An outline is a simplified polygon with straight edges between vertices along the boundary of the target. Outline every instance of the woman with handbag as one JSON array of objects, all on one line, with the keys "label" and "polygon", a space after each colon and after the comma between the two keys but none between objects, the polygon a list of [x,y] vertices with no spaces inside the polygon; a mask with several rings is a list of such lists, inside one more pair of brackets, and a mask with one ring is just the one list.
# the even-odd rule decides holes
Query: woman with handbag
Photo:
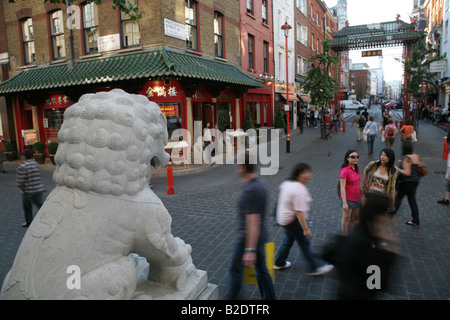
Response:
[{"label": "woman with handbag", "polygon": [[375,138],[379,136],[377,134],[378,130],[378,126],[376,122],[374,122],[374,116],[370,114],[369,119],[369,120],[366,124],[364,130],[365,131],[367,135],[368,153],[369,155],[373,154],[373,150]]},{"label": "woman with handbag", "polygon": [[377,192],[386,194],[391,200],[389,208],[391,213],[395,211],[395,192],[397,176],[397,171],[394,166],[395,158],[395,154],[393,150],[389,148],[385,148],[380,153],[379,160],[370,162],[364,169],[364,190],[366,197],[369,192]]},{"label": "woman with handbag", "polygon": [[419,226],[420,223],[418,206],[415,198],[416,192],[419,182],[420,175],[419,174],[419,166],[421,163],[421,159],[419,155],[413,152],[413,144],[409,141],[404,141],[402,147],[402,152],[403,158],[400,162],[400,166],[396,166],[399,176],[398,178],[399,182],[397,186],[397,192],[395,200],[395,208],[394,215],[399,209],[403,198],[406,194],[411,211],[412,220],[406,222],[407,225],[415,226]]},{"label": "woman with handbag", "polygon": [[405,123],[405,125],[400,129],[400,133],[402,134],[401,140],[404,141],[412,141],[412,135],[414,131],[414,126],[411,125],[411,121],[409,120],[408,119]]}]

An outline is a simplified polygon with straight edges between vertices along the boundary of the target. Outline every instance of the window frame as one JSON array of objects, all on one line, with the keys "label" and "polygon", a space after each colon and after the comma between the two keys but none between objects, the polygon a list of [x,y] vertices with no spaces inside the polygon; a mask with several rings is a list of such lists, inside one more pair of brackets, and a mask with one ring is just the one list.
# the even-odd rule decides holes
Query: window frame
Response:
[{"label": "window frame", "polygon": [[[199,45],[198,28],[198,2],[194,0],[185,0],[185,14],[186,36],[186,49],[198,52],[200,51]],[[192,10],[193,14],[193,20],[192,18],[193,23],[190,22],[191,21],[189,16],[189,22],[188,20],[187,14],[188,10]],[[195,35],[195,40],[189,40],[189,36],[192,36],[190,35]],[[192,4],[192,9],[189,5]],[[193,45],[195,42],[195,46]],[[191,31],[194,30],[194,32]]]},{"label": "window frame", "polygon": [[[226,57],[225,56],[224,33],[223,35],[224,29],[224,17],[222,13],[218,11],[214,11],[214,40],[215,52],[214,50],[215,57],[222,58]],[[219,55],[218,48],[218,47],[219,43],[221,47],[220,53]]]},{"label": "window frame", "polygon": [[[82,21],[82,34],[84,50],[83,50],[85,55],[97,54],[99,52],[98,49],[99,28],[98,13],[98,6],[93,2],[89,3],[85,3],[81,5]],[[86,13],[85,9],[89,6],[93,8],[93,19],[88,22],[93,21],[97,23],[97,24],[86,26],[87,21],[86,18]],[[88,45],[88,40],[90,36],[87,36],[87,32],[91,31],[93,36],[96,43],[94,47],[97,50],[88,51],[89,46]]]},{"label": "window frame", "polygon": [[246,0],[246,4],[247,12],[248,14],[253,15],[254,10],[253,9],[253,0]]},{"label": "window frame", "polygon": [[[33,19],[30,17],[25,17],[20,20],[21,40],[22,44],[23,60],[23,65],[27,66],[36,64],[36,55],[34,34]],[[27,21],[31,21],[31,24],[26,26]],[[30,36],[29,39],[25,39],[27,35]],[[31,34],[30,32],[30,26],[31,27]],[[30,51],[31,55],[29,56]],[[27,26],[27,30],[25,29]]]},{"label": "window frame", "polygon": [[250,69],[254,70],[255,68],[255,59],[254,55],[255,43],[255,38],[253,35],[249,34],[248,35],[248,69]]},{"label": "window frame", "polygon": [[[48,13],[49,21],[49,33],[50,37],[51,55],[52,61],[64,60],[67,56],[66,53],[65,41],[64,18],[63,10],[62,9],[58,9]],[[58,32],[54,30],[55,25],[54,24],[55,18],[52,17],[57,13],[61,14],[60,19],[61,23],[60,24],[61,30],[62,31]],[[58,48],[54,45],[62,38],[63,47],[63,55],[60,55],[56,56],[55,53],[55,49]]]},{"label": "window frame", "polygon": [[[136,21],[132,20],[130,16],[123,12],[119,10],[120,25],[121,45],[122,48],[132,48],[141,46],[140,25],[138,21]],[[137,34],[137,43],[136,43],[129,45],[126,44],[126,40],[128,39],[127,34],[131,34],[131,38],[132,38],[134,43],[134,41]],[[131,25],[133,29],[131,33],[126,33],[126,27],[127,23]],[[129,0],[133,5],[137,6],[139,5],[138,0]],[[137,27],[137,32],[133,32],[135,27]]]},{"label": "window frame", "polygon": [[269,42],[265,41],[263,41],[263,71],[264,73],[268,73],[269,71],[268,59],[269,55]]}]

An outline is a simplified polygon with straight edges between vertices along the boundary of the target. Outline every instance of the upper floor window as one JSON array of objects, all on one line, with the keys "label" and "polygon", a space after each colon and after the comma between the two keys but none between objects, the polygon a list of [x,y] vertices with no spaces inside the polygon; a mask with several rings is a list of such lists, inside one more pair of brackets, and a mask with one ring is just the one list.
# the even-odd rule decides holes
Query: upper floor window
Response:
[{"label": "upper floor window", "polygon": [[66,58],[66,50],[64,38],[64,23],[63,14],[62,10],[57,10],[49,15],[50,23],[51,48],[52,50],[52,60],[57,60]]},{"label": "upper floor window", "polygon": [[267,0],[262,0],[262,19],[263,23],[267,24]]},{"label": "upper floor window", "polygon": [[215,52],[215,56],[218,57],[222,58],[224,57],[223,48],[223,16],[220,12],[215,12],[214,15],[214,34]]},{"label": "upper floor window", "polygon": [[22,41],[24,66],[25,65],[35,64],[35,47],[34,40],[33,23],[32,18],[27,18],[21,21]]},{"label": "upper floor window", "polygon": [[305,46],[307,46],[308,33],[308,29],[307,27],[302,25],[301,23],[297,22],[297,30],[296,34],[297,36],[297,41],[301,43]]},{"label": "upper floor window", "polygon": [[253,0],[248,0],[246,1],[247,9],[247,13],[253,14]]},{"label": "upper floor window", "polygon": [[264,66],[263,64],[264,72],[264,73],[268,73],[268,63],[269,47],[269,43],[265,41],[263,43],[263,60]]},{"label": "upper floor window", "polygon": [[248,37],[248,55],[249,69],[254,69],[254,36],[249,34]]},{"label": "upper floor window", "polygon": [[197,2],[192,0],[185,0],[185,12],[186,34],[186,42],[187,48],[193,50],[198,51],[198,46],[197,13]]},{"label": "upper floor window", "polygon": [[296,5],[299,10],[306,16],[307,16],[307,0],[296,0]]},{"label": "upper floor window", "polygon": [[83,24],[84,49],[84,53],[87,54],[98,53],[98,39],[99,35],[98,22],[98,7],[92,2],[82,6]]},{"label": "upper floor window", "polygon": [[[120,13],[121,25],[121,39],[123,48],[127,48],[141,45],[140,44],[140,36],[139,25],[138,21],[133,21],[129,15],[121,11]],[[129,0],[132,4],[136,6],[138,5],[137,0]]]}]

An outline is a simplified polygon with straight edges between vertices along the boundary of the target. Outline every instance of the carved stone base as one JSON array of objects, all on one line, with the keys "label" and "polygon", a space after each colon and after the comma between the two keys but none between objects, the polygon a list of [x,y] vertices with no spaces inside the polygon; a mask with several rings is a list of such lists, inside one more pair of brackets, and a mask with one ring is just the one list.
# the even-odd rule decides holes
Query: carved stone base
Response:
[{"label": "carved stone base", "polygon": [[208,284],[207,272],[202,270],[197,270],[197,276],[195,280],[196,284],[195,286],[190,286],[184,291],[176,291],[172,288],[166,287],[148,280],[148,277],[150,266],[144,258],[140,257],[138,264],[138,281],[136,289],[136,294],[134,298],[136,300],[149,300],[147,299],[157,300],[218,300],[218,287],[212,284]]}]

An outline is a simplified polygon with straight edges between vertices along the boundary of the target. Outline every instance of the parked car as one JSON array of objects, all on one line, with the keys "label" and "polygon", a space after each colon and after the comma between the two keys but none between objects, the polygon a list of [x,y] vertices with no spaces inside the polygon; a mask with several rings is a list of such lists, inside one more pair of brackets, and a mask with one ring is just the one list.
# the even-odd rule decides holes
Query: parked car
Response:
[{"label": "parked car", "polygon": [[403,105],[402,107],[402,102],[400,101],[392,100],[387,103],[386,103],[385,107],[387,108],[394,109],[402,109]]},{"label": "parked car", "polygon": [[344,110],[357,110],[359,111],[364,109],[365,107],[365,105],[355,100],[344,100],[341,102],[341,106],[342,104]]}]

